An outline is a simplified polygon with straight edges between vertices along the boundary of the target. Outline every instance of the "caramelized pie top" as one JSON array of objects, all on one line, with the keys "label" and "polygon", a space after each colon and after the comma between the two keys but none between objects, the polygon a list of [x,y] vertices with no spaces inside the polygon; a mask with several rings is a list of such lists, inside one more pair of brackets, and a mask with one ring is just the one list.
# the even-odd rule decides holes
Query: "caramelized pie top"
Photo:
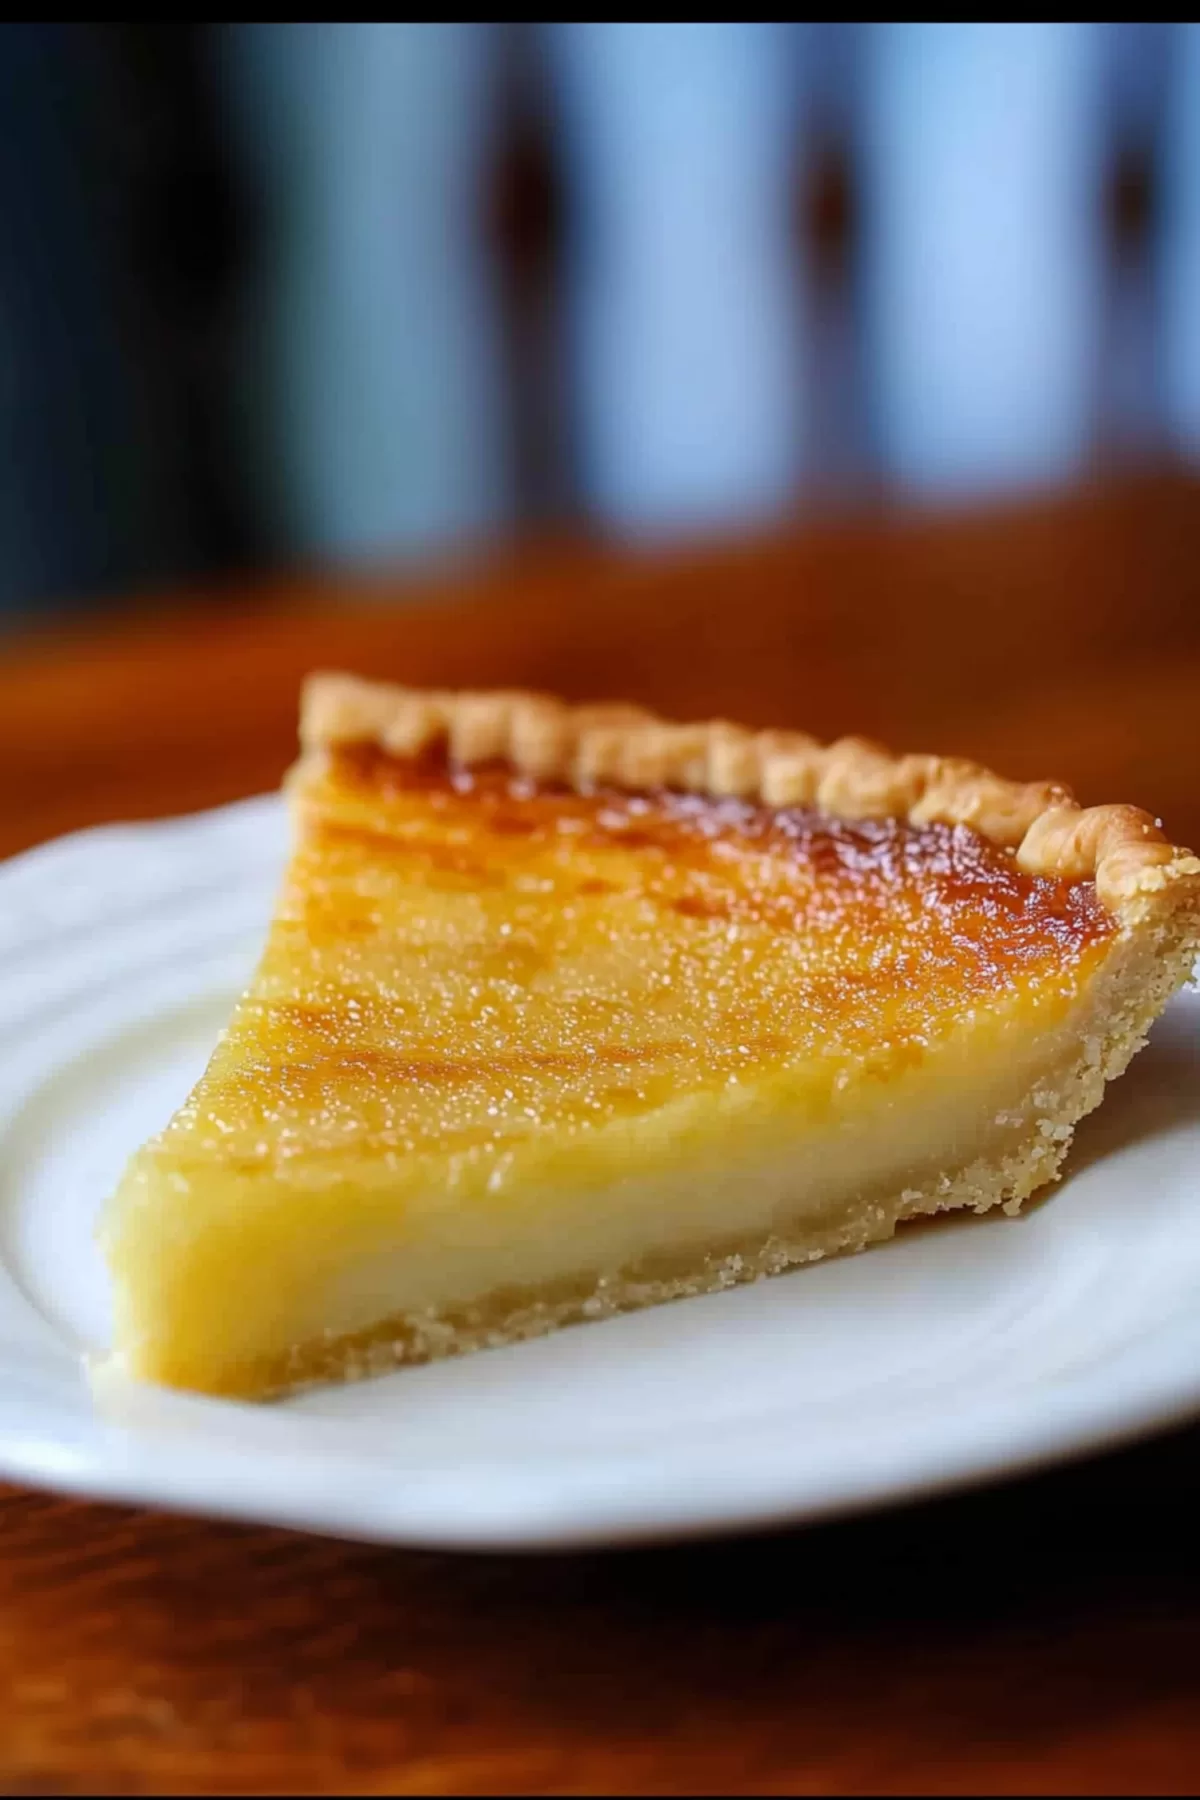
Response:
[{"label": "caramelized pie top", "polygon": [[1035,876],[968,827],[887,819],[839,820],[815,811],[672,793],[575,792],[491,767],[456,771],[437,753],[403,760],[368,747],[343,747],[306,774],[297,794],[301,836],[261,971],[208,1073],[159,1146],[190,1161],[211,1154],[247,1170],[294,1156],[444,1152],[495,1153],[547,1126],[573,1134],[664,1102],[678,1089],[722,1091],[765,1073],[795,1073],[814,1102],[856,1079],[915,1065],[981,1003],[1002,999],[1050,1009],[1069,1002],[1118,929],[1090,883]]}]

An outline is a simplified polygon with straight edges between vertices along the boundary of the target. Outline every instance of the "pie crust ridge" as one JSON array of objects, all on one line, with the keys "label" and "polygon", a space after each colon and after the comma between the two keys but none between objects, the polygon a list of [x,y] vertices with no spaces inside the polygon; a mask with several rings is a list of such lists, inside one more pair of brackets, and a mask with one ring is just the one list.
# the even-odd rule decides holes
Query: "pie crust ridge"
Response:
[{"label": "pie crust ridge", "polygon": [[915,824],[966,824],[994,843],[1014,851],[1018,865],[1028,874],[1071,880],[1093,879],[1100,902],[1124,924],[1200,906],[1200,857],[1170,842],[1151,813],[1127,804],[1080,806],[1069,787],[1056,782],[1012,782],[967,759],[923,754],[895,755],[871,740],[851,735],[824,746],[803,732],[749,729],[723,720],[675,724],[637,706],[616,703],[575,705],[524,690],[465,691],[420,690],[333,673],[318,673],[305,682],[301,711],[302,768],[336,747],[369,742],[400,758],[444,747],[451,761],[464,768],[500,760],[522,775],[583,790],[606,785],[634,792],[663,787],[779,807],[808,805],[845,818],[898,817]]}]

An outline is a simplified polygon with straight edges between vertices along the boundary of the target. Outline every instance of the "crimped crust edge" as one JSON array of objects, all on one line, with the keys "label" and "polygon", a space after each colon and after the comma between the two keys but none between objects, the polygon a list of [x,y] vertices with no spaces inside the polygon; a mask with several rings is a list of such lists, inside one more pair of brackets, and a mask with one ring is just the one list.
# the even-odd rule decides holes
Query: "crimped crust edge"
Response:
[{"label": "crimped crust edge", "polygon": [[581,789],[607,785],[634,792],[664,787],[721,798],[735,797],[773,807],[808,805],[844,818],[899,817],[914,823],[967,824],[994,843],[1011,850],[1026,873],[1073,880],[1093,879],[1099,901],[1124,923],[1190,906],[1200,915],[1200,858],[1171,843],[1150,813],[1122,803],[1081,808],[1068,787],[1052,782],[1013,782],[965,759],[919,754],[896,755],[864,737],[845,737],[826,745],[801,732],[750,729],[722,720],[675,724],[637,706],[618,704],[573,705],[548,695],[520,690],[468,691],[419,690],[344,674],[318,673],[307,678],[301,699],[301,743],[308,755],[367,742],[401,758],[444,746],[450,761],[464,768],[501,760],[520,774]]}]

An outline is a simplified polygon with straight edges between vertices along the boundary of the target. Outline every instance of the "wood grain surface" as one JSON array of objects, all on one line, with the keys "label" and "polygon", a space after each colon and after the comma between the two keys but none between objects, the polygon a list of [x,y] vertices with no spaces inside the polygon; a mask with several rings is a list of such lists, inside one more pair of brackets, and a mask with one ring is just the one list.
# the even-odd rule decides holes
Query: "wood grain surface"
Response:
[{"label": "wood grain surface", "polygon": [[[1015,1484],[822,1529],[678,1548],[554,1558],[412,1554],[77,1503],[0,1488],[0,1792],[399,1792],[1194,1792],[1200,1782],[1200,1431],[1184,1429],[1149,1444]],[[142,602],[111,618],[0,641],[0,854],[79,825],[195,808],[273,785],[293,752],[297,680],[317,664],[432,683],[521,682],[581,696],[632,696],[681,715],[715,713],[976,756],[1014,775],[1066,777],[1086,800],[1130,799],[1159,811],[1177,836],[1200,838],[1200,486],[1170,476],[957,519],[839,521],[751,543],[633,560],[595,549],[552,548],[429,581],[294,579],[250,591]]]}]

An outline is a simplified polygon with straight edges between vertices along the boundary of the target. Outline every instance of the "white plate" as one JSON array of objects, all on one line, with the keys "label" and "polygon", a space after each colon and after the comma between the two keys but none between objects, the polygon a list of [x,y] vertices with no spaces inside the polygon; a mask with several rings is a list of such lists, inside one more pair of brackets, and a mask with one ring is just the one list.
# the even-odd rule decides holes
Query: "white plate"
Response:
[{"label": "white plate", "polygon": [[1200,999],[1181,997],[1100,1115],[1081,1128],[1068,1180],[1024,1218],[947,1221],[872,1252],[751,1287],[562,1333],[552,1338],[261,1409],[125,1387],[94,1398],[82,1359],[107,1341],[107,1300],[91,1225],[128,1152],[163,1120],[197,1074],[258,951],[286,848],[278,801],[261,799],[187,819],[79,833],[0,867],[0,1474],[68,1492],[413,1544],[544,1547],[623,1541],[818,1517],[1019,1469],[1129,1437],[1200,1410]]}]

